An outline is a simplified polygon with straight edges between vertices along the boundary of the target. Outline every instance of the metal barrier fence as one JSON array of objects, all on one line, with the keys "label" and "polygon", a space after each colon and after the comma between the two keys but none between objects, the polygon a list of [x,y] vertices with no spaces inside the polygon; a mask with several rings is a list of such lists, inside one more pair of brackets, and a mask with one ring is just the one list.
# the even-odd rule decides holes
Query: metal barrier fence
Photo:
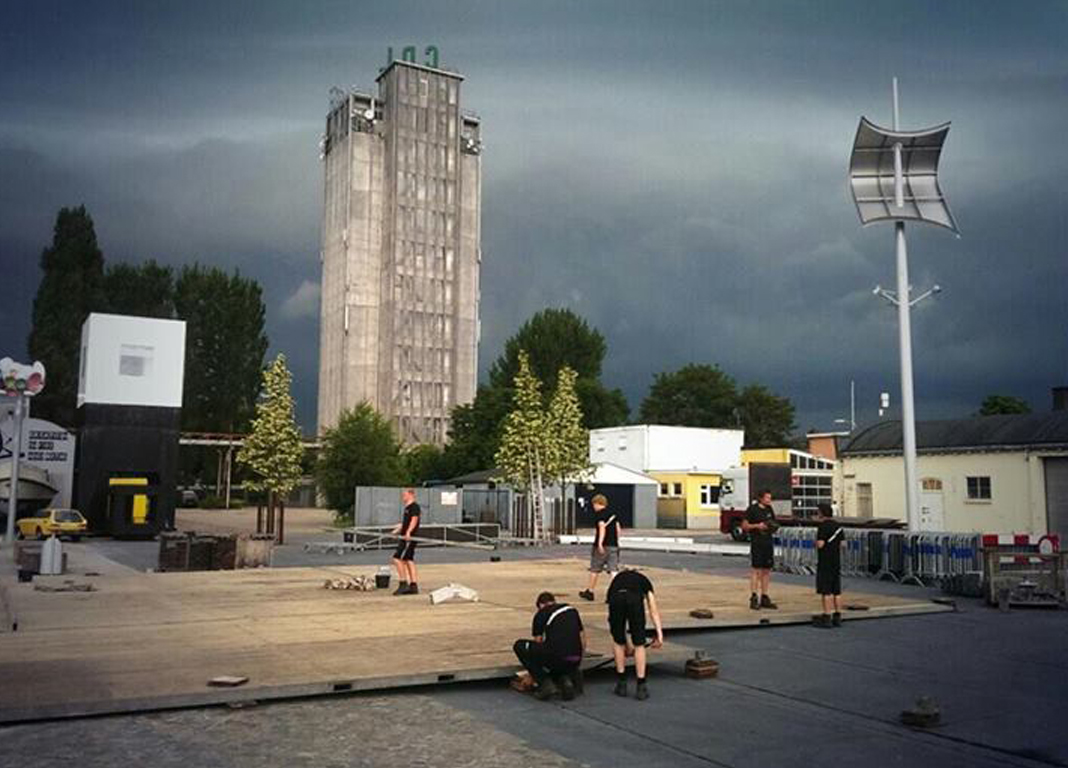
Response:
[{"label": "metal barrier fence", "polygon": [[[923,585],[936,584],[955,576],[983,571],[982,534],[938,532],[915,532],[845,528],[841,551],[841,570],[844,575],[869,577]],[[809,527],[783,527],[774,534],[777,569],[790,573],[813,574],[817,564],[816,529]]]}]

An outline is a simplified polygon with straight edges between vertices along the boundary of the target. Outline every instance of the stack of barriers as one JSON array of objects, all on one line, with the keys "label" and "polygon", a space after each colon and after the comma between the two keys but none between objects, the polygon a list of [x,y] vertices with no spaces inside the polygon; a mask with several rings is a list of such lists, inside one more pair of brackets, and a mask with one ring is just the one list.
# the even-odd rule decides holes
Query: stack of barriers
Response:
[{"label": "stack of barriers", "polygon": [[[865,576],[907,584],[951,586],[955,582],[981,581],[983,570],[982,533],[916,532],[846,528],[841,552],[842,574],[850,576]],[[811,527],[782,527],[774,535],[777,568],[788,573],[810,574],[815,572],[817,558],[816,529]]]}]

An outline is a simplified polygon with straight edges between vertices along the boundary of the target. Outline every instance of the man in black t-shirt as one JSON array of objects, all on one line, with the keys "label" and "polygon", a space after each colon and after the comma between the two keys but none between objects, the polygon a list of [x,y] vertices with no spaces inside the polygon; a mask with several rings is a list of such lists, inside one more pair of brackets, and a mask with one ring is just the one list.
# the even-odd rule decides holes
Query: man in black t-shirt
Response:
[{"label": "man in black t-shirt", "polygon": [[588,585],[586,589],[578,593],[581,598],[592,601],[595,599],[594,590],[599,575],[602,571],[609,572],[610,579],[619,569],[619,540],[621,533],[621,525],[616,514],[607,510],[607,498],[602,494],[597,494],[592,497],[590,504],[596,516],[596,526],[590,561]]},{"label": "man in black t-shirt", "polygon": [[768,595],[771,570],[774,564],[774,552],[773,533],[777,526],[773,509],[771,491],[761,490],[747,510],[745,518],[742,523],[742,529],[750,536],[751,552],[751,562],[750,583],[751,589],[750,608],[756,610],[761,608],[776,609],[777,605],[773,603]]},{"label": "man in black t-shirt", "polygon": [[421,508],[417,502],[414,490],[410,488],[402,490],[403,519],[392,531],[393,535],[400,535],[401,539],[394,553],[392,560],[397,573],[399,584],[394,595],[418,594],[417,575],[414,560],[417,541],[412,540],[419,528],[421,516]]},{"label": "man in black t-shirt", "polygon": [[655,627],[657,637],[650,646],[655,649],[661,647],[663,640],[663,630],[652,584],[646,576],[634,570],[627,569],[617,573],[608,587],[607,600],[609,607],[609,626],[613,642],[613,653],[618,680],[614,692],[621,696],[627,696],[626,668],[626,656],[634,655],[637,680],[636,698],[640,700],[647,699],[649,695],[646,685],[646,644],[646,605]]},{"label": "man in black t-shirt", "polygon": [[586,637],[579,612],[573,607],[564,603],[557,603],[554,594],[543,591],[536,600],[537,611],[532,622],[532,640],[524,639],[517,640],[514,645],[514,652],[522,664],[533,677],[537,685],[535,696],[541,700],[547,700],[557,692],[557,681],[563,700],[572,700],[577,692],[582,693],[580,665],[586,646]]},{"label": "man in black t-shirt", "polygon": [[[818,505],[819,525],[816,536],[817,556],[816,591],[821,597],[822,614],[814,620],[814,624],[821,628],[840,627],[842,623],[840,607],[841,581],[840,546],[844,533],[842,527],[833,521],[833,511],[829,504],[823,503]],[[833,615],[828,609],[833,607]]]}]

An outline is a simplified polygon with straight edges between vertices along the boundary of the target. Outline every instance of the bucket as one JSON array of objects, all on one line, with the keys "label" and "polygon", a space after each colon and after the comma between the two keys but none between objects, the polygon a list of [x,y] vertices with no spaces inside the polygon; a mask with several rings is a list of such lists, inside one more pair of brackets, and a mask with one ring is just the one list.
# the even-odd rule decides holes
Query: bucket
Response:
[{"label": "bucket", "polygon": [[377,589],[388,589],[390,585],[390,574],[387,570],[386,572],[378,572],[375,576],[375,585]]}]

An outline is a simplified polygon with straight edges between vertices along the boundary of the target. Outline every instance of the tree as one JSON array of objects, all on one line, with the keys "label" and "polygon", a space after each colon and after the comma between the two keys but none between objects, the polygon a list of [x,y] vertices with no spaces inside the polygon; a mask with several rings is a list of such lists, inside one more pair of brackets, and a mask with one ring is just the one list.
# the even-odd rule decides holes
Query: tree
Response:
[{"label": "tree", "polygon": [[64,426],[73,426],[76,402],[81,329],[88,314],[101,306],[103,294],[103,255],[98,245],[92,220],[83,205],[76,208],[63,208],[58,212],[54,226],[52,246],[41,253],[40,264],[43,274],[33,305],[33,325],[28,342],[30,357],[41,361],[46,367],[48,383],[44,390],[33,399],[35,416],[50,419]]},{"label": "tree", "polygon": [[451,413],[450,440],[443,450],[452,476],[494,467],[495,454],[503,432],[504,421],[510,410],[512,402],[512,387],[504,388],[480,386],[472,403],[455,407]]},{"label": "tree", "polygon": [[260,377],[268,342],[264,331],[265,309],[259,284],[238,274],[228,275],[220,269],[195,266],[183,268],[175,287],[175,307],[177,316],[187,322],[185,374],[182,421],[183,428],[192,431],[236,433],[245,429],[254,412],[260,385]]},{"label": "tree", "polygon": [[752,384],[744,388],[737,398],[738,422],[745,431],[745,444],[746,448],[780,447],[788,444],[795,425],[794,421],[795,409],[789,398],[775,395],[762,385]]},{"label": "tree", "polygon": [[642,423],[713,428],[734,428],[738,422],[735,410],[738,404],[738,395],[734,380],[717,366],[702,364],[689,364],[674,372],[665,372],[657,374],[647,396],[640,405],[640,419]]},{"label": "tree", "polygon": [[272,519],[277,504],[298,484],[302,472],[301,461],[304,450],[294,414],[294,402],[290,392],[292,377],[286,365],[284,354],[279,354],[271,365],[263,371],[263,394],[256,406],[256,417],[252,420],[251,431],[237,454],[238,462],[247,466],[252,475],[244,483],[250,490],[268,492],[268,513]]},{"label": "tree", "polygon": [[353,522],[354,489],[358,486],[389,486],[404,483],[404,472],[399,445],[389,423],[366,402],[341,413],[336,427],[326,430],[321,439],[322,446],[316,468],[317,481],[329,507],[334,510],[339,519]]},{"label": "tree", "polygon": [[175,317],[175,290],[173,269],[156,264],[153,259],[139,265],[120,263],[108,267],[104,276],[104,304],[100,310],[115,314],[169,319]]},{"label": "tree", "polygon": [[551,439],[548,434],[548,422],[543,406],[540,381],[534,376],[526,352],[519,351],[519,365],[514,382],[515,396],[513,408],[505,420],[503,435],[495,456],[495,462],[504,480],[522,492],[539,497],[542,492],[542,479],[549,463],[552,450]]},{"label": "tree", "polygon": [[430,481],[447,479],[455,474],[450,471],[448,458],[443,448],[430,444],[420,444],[413,447],[403,452],[402,459],[406,483],[415,486]]},{"label": "tree", "polygon": [[982,416],[999,415],[1026,414],[1031,413],[1031,407],[1026,401],[1013,396],[993,394],[986,397],[982,403],[978,415]]},{"label": "tree", "polygon": [[604,336],[571,310],[549,308],[536,313],[506,342],[504,352],[491,366],[489,374],[490,387],[501,389],[510,387],[518,371],[519,351],[527,353],[532,372],[546,389],[555,381],[558,371],[565,366],[576,371],[578,392],[583,414],[583,421],[587,429],[620,425],[627,421],[630,409],[620,389],[608,390],[600,381],[603,361],[608,349]]},{"label": "tree", "polygon": [[582,425],[582,414],[575,386],[577,375],[573,369],[564,365],[557,374],[557,385],[549,404],[546,416],[546,430],[549,441],[548,458],[546,472],[557,480],[561,487],[561,499],[568,479],[575,479],[589,471],[589,433]]}]

